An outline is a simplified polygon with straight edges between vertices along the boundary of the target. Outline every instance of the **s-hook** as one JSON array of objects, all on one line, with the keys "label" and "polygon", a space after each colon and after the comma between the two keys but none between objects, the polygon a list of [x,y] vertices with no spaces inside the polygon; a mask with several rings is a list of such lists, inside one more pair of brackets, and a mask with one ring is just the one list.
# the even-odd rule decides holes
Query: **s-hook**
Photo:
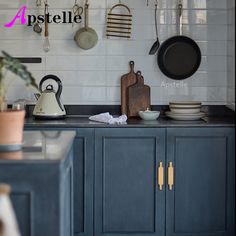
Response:
[{"label": "s-hook", "polygon": [[49,6],[48,1],[49,0],[45,0],[44,2],[45,6]]},{"label": "s-hook", "polygon": [[77,16],[82,15],[83,11],[83,7],[79,6],[78,1],[79,0],[75,0],[74,7],[73,5],[73,10],[74,16]]},{"label": "s-hook", "polygon": [[38,7],[42,5],[42,4],[41,0],[36,0],[36,6]]}]

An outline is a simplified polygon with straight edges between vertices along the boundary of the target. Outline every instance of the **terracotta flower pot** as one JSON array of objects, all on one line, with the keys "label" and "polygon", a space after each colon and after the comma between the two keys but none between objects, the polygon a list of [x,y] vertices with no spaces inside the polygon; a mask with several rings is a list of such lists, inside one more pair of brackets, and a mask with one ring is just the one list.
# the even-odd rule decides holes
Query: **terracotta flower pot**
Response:
[{"label": "terracotta flower pot", "polygon": [[24,124],[25,110],[6,110],[8,111],[0,112],[0,145],[4,145],[21,144],[23,140],[23,130]]},{"label": "terracotta flower pot", "polygon": [[21,151],[17,151],[15,152],[0,152],[0,161],[1,159],[4,160],[22,160],[23,158],[23,152]]}]

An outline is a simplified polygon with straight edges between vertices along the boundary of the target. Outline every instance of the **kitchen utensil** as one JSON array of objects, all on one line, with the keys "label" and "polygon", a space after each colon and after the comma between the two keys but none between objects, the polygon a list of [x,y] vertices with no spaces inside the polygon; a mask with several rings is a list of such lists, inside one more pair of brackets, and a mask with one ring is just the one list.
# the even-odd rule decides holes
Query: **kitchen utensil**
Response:
[{"label": "kitchen utensil", "polygon": [[34,32],[38,33],[39,34],[43,33],[42,32],[42,28],[41,24],[37,21],[34,25],[33,28]]},{"label": "kitchen utensil", "polygon": [[[60,79],[57,76],[53,75],[47,75],[40,81],[39,88],[41,92],[41,94],[36,94],[37,102],[33,112],[34,117],[38,119],[54,119],[65,118],[66,112],[64,107],[61,102],[60,98],[62,91],[62,83]],[[53,80],[57,83],[58,87],[58,88],[57,92],[55,92],[53,87],[51,84],[47,85],[46,90],[42,91],[43,90],[42,85],[48,80]]]},{"label": "kitchen utensil", "polygon": [[[137,81],[137,77],[135,72],[134,71],[135,62],[134,61],[130,61],[129,63],[130,67],[130,71],[129,73],[122,76],[121,79],[121,110],[122,114],[126,114],[127,116],[127,88],[132,85],[136,83]],[[144,80],[142,76],[142,81],[144,85]]]},{"label": "kitchen utensil", "polygon": [[97,43],[98,41],[98,36],[95,30],[91,28],[87,25],[89,25],[89,6],[88,2],[86,2],[85,7],[85,26],[77,31],[75,36],[74,39],[78,46],[83,49],[86,50],[93,48]]},{"label": "kitchen utensil", "polygon": [[[33,27],[34,32],[38,33],[39,34],[43,33],[42,32],[42,26],[39,22],[38,19],[38,15],[37,18],[36,22]],[[37,0],[36,3],[37,13],[39,16],[39,9],[41,5],[41,0]]]},{"label": "kitchen utensil", "polygon": [[157,120],[157,119],[160,115],[160,111],[151,111],[148,109],[145,111],[139,111],[139,116],[144,120],[150,121]]},{"label": "kitchen utensil", "polygon": [[50,13],[49,15],[47,0],[45,3],[45,13],[44,11],[45,19],[45,31],[44,35],[45,37],[43,46],[43,50],[46,52],[49,52],[50,50],[49,34],[48,23],[47,18],[48,20]]},{"label": "kitchen utensil", "polygon": [[146,109],[150,108],[150,87],[144,84],[141,72],[139,71],[138,70],[136,77],[137,75],[137,82],[133,85],[129,86],[127,89],[127,109],[128,117],[136,117],[140,114],[137,113],[142,110],[146,110]]},{"label": "kitchen utensil", "polygon": [[159,49],[157,60],[161,71],[168,77],[172,79],[178,80],[182,80],[187,78],[193,75],[198,69],[201,63],[201,52],[199,47],[195,41],[190,38],[183,35],[183,19],[182,10],[183,6],[181,0],[178,5],[179,22],[180,30],[179,35],[172,37],[168,39],[163,43]]},{"label": "kitchen utensil", "polygon": [[[127,38],[127,39],[131,38],[132,22],[132,16],[130,8],[126,5],[120,3],[113,6],[108,13],[107,18],[107,24],[106,35],[108,38],[111,37],[116,37]],[[125,9],[128,12],[126,13],[120,12]]]},{"label": "kitchen utensil", "polygon": [[186,121],[193,121],[201,119],[205,117],[206,115],[206,114],[202,112],[191,114],[179,114],[171,112],[166,112],[166,114],[165,112],[166,116],[175,120]]},{"label": "kitchen utensil", "polygon": [[156,53],[160,46],[159,36],[158,34],[157,19],[158,2],[157,0],[156,0],[155,9],[155,24],[156,36],[157,40],[156,41],[151,48],[150,53],[149,51],[149,55],[154,55]]}]

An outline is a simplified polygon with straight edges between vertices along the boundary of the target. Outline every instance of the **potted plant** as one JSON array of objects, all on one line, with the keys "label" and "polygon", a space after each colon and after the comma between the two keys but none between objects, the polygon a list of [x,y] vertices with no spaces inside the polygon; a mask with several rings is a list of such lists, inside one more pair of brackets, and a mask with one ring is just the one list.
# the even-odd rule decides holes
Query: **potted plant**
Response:
[{"label": "potted plant", "polygon": [[20,145],[22,141],[25,112],[24,108],[23,110],[18,110],[7,109],[7,104],[5,99],[9,85],[7,82],[6,71],[10,71],[15,74],[25,82],[26,86],[32,86],[38,90],[38,86],[35,80],[31,74],[24,65],[21,64],[20,61],[10,56],[10,55],[3,51],[3,57],[0,61],[0,147],[2,146],[6,147],[9,146]]}]

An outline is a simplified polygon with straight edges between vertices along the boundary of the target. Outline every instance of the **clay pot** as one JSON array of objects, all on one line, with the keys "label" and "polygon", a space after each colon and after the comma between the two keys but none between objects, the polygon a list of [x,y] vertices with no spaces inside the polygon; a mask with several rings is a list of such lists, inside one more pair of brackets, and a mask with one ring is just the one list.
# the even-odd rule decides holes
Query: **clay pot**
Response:
[{"label": "clay pot", "polygon": [[6,110],[8,111],[0,112],[0,145],[4,145],[21,144],[23,140],[23,130],[24,124],[25,110]]},{"label": "clay pot", "polygon": [[22,160],[23,158],[23,153],[22,151],[18,151],[16,152],[0,152],[0,160]]}]

